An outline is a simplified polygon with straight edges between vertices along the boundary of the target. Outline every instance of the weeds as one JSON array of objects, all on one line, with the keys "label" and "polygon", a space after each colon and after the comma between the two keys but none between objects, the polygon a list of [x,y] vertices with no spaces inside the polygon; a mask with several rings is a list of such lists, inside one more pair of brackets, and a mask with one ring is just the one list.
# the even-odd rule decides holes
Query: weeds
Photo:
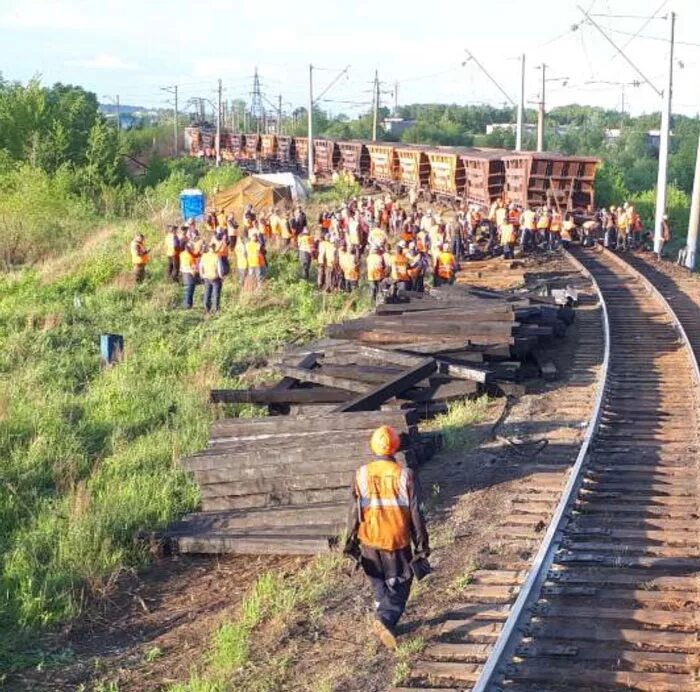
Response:
[{"label": "weeds", "polygon": [[444,448],[448,450],[460,449],[466,451],[473,443],[473,433],[470,427],[483,420],[486,416],[490,401],[488,396],[484,395],[476,399],[465,399],[449,404],[447,412],[436,417],[430,427],[443,433]]},{"label": "weeds", "polygon": [[[179,458],[205,446],[212,412],[207,400],[211,386],[237,387],[241,383],[236,364],[259,362],[286,343],[315,336],[338,315],[366,309],[360,296],[319,296],[312,286],[299,280],[294,257],[273,256],[267,284],[255,301],[238,301],[238,287],[226,283],[221,315],[207,320],[199,310],[179,311],[179,287],[164,282],[157,229],[132,222],[115,225],[100,246],[70,252],[69,270],[26,271],[0,277],[0,419],[0,653],[0,670],[28,664],[18,653],[36,629],[75,616],[93,594],[99,594],[124,565],[142,566],[148,555],[132,541],[136,531],[160,529],[197,506],[200,492],[179,466]],[[128,271],[128,242],[136,230],[143,230],[154,250],[147,281],[136,289],[114,282]],[[99,335],[106,331],[125,335],[126,360],[109,370],[99,368]]]},{"label": "weeds", "polygon": [[399,643],[396,649],[396,662],[394,672],[392,678],[392,685],[397,686],[402,684],[408,680],[412,660],[425,649],[426,643],[425,639],[420,636],[415,636],[404,640]]}]

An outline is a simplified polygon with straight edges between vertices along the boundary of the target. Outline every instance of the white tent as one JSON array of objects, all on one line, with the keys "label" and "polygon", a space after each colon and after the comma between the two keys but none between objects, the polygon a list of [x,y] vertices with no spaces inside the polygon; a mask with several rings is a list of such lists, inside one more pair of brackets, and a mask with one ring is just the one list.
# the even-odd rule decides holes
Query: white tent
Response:
[{"label": "white tent", "polygon": [[296,202],[307,199],[309,193],[307,188],[300,178],[292,173],[288,172],[282,173],[256,174],[252,177],[265,181],[279,185],[285,186],[289,188],[293,200]]}]

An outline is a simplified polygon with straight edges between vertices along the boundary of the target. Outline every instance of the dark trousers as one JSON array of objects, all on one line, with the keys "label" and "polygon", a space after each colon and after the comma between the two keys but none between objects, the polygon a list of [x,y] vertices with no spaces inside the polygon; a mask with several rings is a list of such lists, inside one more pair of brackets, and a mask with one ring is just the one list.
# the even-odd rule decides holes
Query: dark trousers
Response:
[{"label": "dark trousers", "polygon": [[183,301],[183,308],[190,309],[193,305],[194,296],[196,285],[196,278],[191,274],[183,274],[183,281],[184,290]]},{"label": "dark trousers", "polygon": [[220,298],[222,286],[222,280],[220,278],[212,280],[206,278],[204,281],[204,291],[203,295],[204,307],[206,312],[218,312],[220,308]]},{"label": "dark trousers", "polygon": [[350,292],[358,288],[358,280],[350,280],[343,278],[343,291]]},{"label": "dark trousers", "polygon": [[377,619],[381,621],[388,629],[393,630],[401,617],[404,613],[409,596],[412,583],[412,579],[405,581],[388,583],[385,579],[378,577],[367,575],[371,585],[377,603],[376,612]]},{"label": "dark trousers", "polygon": [[134,277],[135,283],[142,283],[145,278],[145,265],[141,264],[142,265],[134,265]]},{"label": "dark trousers", "polygon": [[305,280],[309,279],[310,268],[311,264],[311,254],[307,252],[301,251],[299,253],[299,260],[301,265],[302,271],[302,275]]},{"label": "dark trousers", "polygon": [[370,281],[369,284],[371,295],[372,301],[376,301],[378,297],[381,281]]},{"label": "dark trousers", "polygon": [[169,256],[168,259],[167,277],[171,279],[172,281],[177,282],[179,278],[180,266],[179,256]]}]

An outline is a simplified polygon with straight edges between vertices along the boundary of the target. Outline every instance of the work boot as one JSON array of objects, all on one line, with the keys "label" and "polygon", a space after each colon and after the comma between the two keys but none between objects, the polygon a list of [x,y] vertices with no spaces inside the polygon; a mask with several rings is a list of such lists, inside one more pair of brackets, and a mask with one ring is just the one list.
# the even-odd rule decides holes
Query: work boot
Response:
[{"label": "work boot", "polygon": [[379,620],[373,620],[373,631],[385,647],[392,650],[396,649],[397,643],[393,633]]}]

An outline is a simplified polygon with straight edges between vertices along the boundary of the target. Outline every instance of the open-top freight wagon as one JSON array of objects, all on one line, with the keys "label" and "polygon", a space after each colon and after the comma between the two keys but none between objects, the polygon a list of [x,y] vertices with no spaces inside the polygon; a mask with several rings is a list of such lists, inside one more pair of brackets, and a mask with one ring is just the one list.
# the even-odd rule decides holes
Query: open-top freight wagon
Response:
[{"label": "open-top freight wagon", "polygon": [[[359,179],[403,191],[412,189],[424,194],[487,208],[497,197],[532,207],[546,205],[561,210],[587,210],[595,205],[594,187],[595,173],[600,160],[590,157],[578,157],[546,152],[511,152],[499,149],[438,147],[357,141],[338,141],[320,138],[314,140],[314,173],[325,178],[335,171],[350,171]],[[257,160],[271,167],[287,168],[308,172],[308,139],[304,137],[248,134],[227,134],[221,133],[222,157],[226,160]],[[185,130],[186,146],[192,155],[215,158],[215,132],[209,127],[192,127]]]},{"label": "open-top freight wagon", "polygon": [[333,140],[325,139],[313,139],[314,151],[314,162],[315,174],[321,176],[329,176],[334,171],[338,170],[341,159],[341,155],[338,143]]},{"label": "open-top freight wagon", "polygon": [[600,162],[597,158],[567,156],[545,152],[521,152],[506,155],[502,157],[505,168],[504,194],[507,199],[523,206],[536,207],[546,205],[562,210],[578,209],[583,210],[593,210],[595,203],[594,186],[596,169]]},{"label": "open-top freight wagon", "polygon": [[370,164],[369,177],[377,183],[386,184],[394,184],[399,180],[400,170],[400,163],[395,145],[388,144],[368,143],[367,148],[370,158]]},{"label": "open-top freight wagon", "polygon": [[338,142],[338,146],[340,153],[340,161],[339,170],[348,172],[353,174],[356,179],[366,179],[370,176],[371,162],[370,155],[366,143],[359,141],[344,141]]},{"label": "open-top freight wagon", "polygon": [[431,165],[427,154],[424,148],[404,145],[396,148],[396,153],[399,161],[398,182],[407,190],[412,188],[424,191],[430,191]]}]

